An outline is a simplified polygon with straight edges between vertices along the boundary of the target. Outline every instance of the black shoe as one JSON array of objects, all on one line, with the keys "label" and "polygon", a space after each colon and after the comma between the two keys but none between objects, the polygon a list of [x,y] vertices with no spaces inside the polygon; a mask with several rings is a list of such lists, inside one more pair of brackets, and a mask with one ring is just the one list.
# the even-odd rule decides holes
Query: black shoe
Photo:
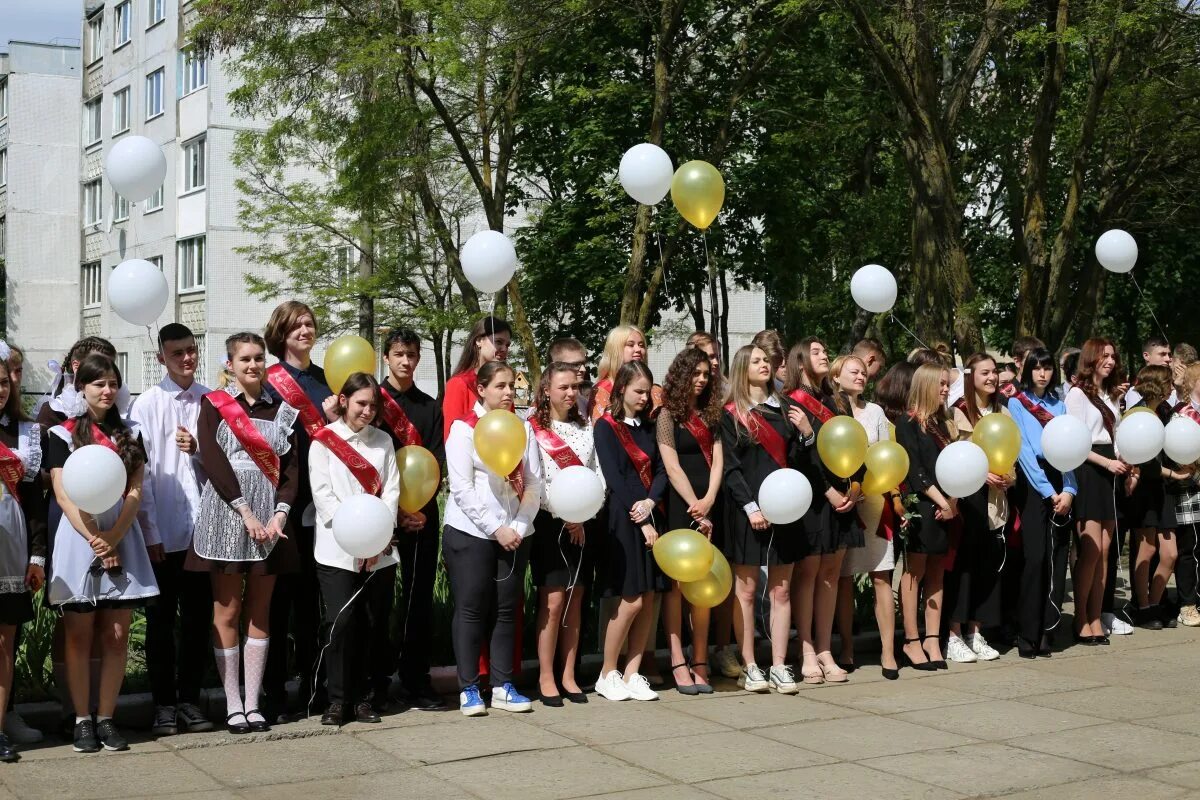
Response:
[{"label": "black shoe", "polygon": [[399,700],[412,709],[426,711],[438,711],[446,709],[446,705],[442,697],[433,691],[432,687],[427,684],[412,691],[402,689],[399,695]]},{"label": "black shoe", "polygon": [[568,692],[564,691],[563,695],[566,699],[568,701],[574,704],[586,704],[589,702],[585,692]]},{"label": "black shoe", "polygon": [[1019,657],[1025,659],[1035,659],[1038,654],[1038,650],[1029,642],[1021,637],[1017,637],[1017,648]]},{"label": "black shoe", "polygon": [[541,702],[544,706],[554,708],[560,708],[564,706],[564,700],[562,694],[548,695],[543,694],[540,697]]},{"label": "black shoe", "polygon": [[76,723],[73,730],[74,751],[80,753],[96,753],[101,749],[101,745],[96,735],[96,725],[91,719],[86,719]]},{"label": "black shoe", "polygon": [[1178,625],[1178,617],[1179,609],[1175,604],[1171,603],[1164,598],[1157,606],[1159,613],[1159,618],[1164,628],[1176,628]]},{"label": "black shoe", "polygon": [[20,760],[20,755],[10,742],[7,736],[0,732],[0,762],[7,763],[14,763]]},{"label": "black shoe", "polygon": [[1037,653],[1038,657],[1051,658],[1053,653],[1052,648],[1052,637],[1048,634],[1043,634],[1039,646]]},{"label": "black shoe", "polygon": [[244,712],[235,712],[228,715],[226,721],[227,731],[232,734],[239,735],[248,733],[252,730],[246,719]]},{"label": "black shoe", "polygon": [[248,709],[245,714],[249,727],[252,732],[269,732],[271,727],[267,719],[259,709]]},{"label": "black shoe", "polygon": [[[929,663],[932,664],[935,669],[940,670],[948,670],[948,665],[944,658],[937,660],[930,660]],[[935,634],[936,635],[927,635],[920,638],[923,640],[932,638],[940,641],[940,636]],[[928,659],[928,655],[926,652],[926,656]]]},{"label": "black shoe", "polygon": [[106,719],[97,723],[96,728],[96,736],[105,750],[112,751],[124,751],[129,749],[128,742],[119,732],[111,719]]},{"label": "black shoe", "polygon": [[355,707],[355,721],[362,723],[377,723],[381,722],[381,717],[374,710],[369,702],[364,701],[359,703]]},{"label": "black shoe", "polygon": [[330,704],[320,719],[322,725],[336,726],[340,726],[344,724],[344,710],[341,704]]},{"label": "black shoe", "polygon": [[1144,608],[1136,608],[1132,614],[1134,623],[1138,627],[1149,630],[1162,630],[1164,626],[1161,617],[1161,611],[1157,605],[1150,605]]},{"label": "black shoe", "polygon": [[899,680],[900,675],[899,668],[894,668],[881,667],[881,672],[884,679],[891,681]]},{"label": "black shoe", "polygon": [[[901,666],[908,666],[917,671],[935,671],[937,668],[932,662],[928,661],[928,655],[925,654],[927,661],[921,662],[914,662],[902,648],[898,655],[898,664]],[[921,641],[920,637],[910,639],[905,639],[904,644],[912,643]],[[924,651],[922,647],[922,652],[924,655]]]},{"label": "black shoe", "polygon": [[839,665],[848,675],[856,671],[857,667],[856,663],[852,660],[844,663],[838,663],[838,667]]},{"label": "black shoe", "polygon": [[289,721],[288,716],[286,698],[282,700],[271,695],[267,695],[262,698],[260,706],[261,714],[269,721],[273,721],[278,724],[283,724]]}]

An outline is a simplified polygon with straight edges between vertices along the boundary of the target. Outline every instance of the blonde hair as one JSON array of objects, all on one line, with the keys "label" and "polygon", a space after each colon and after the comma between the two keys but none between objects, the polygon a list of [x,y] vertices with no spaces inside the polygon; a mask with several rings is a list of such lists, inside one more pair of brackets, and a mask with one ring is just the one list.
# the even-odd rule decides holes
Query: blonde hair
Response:
[{"label": "blonde hair", "polygon": [[614,379],[616,374],[624,364],[623,355],[624,348],[632,333],[641,336],[644,345],[648,344],[645,334],[638,326],[630,324],[623,324],[615,327],[608,334],[600,360],[598,368],[597,381],[607,378]]},{"label": "blonde hair", "polygon": [[908,410],[919,422],[924,423],[931,421],[944,421],[949,418],[940,394],[942,377],[949,371],[943,367],[930,364],[920,365],[913,375],[908,396]]},{"label": "blonde hair", "polygon": [[[735,354],[731,363],[729,376],[727,402],[734,404],[734,417],[745,426],[747,422],[749,413],[754,405],[750,398],[749,366],[754,351],[759,350],[769,362],[770,356],[762,347],[752,344],[741,347]],[[765,388],[768,396],[777,396],[773,379],[769,380]]]},{"label": "blonde hair", "polygon": [[1200,381],[1200,362],[1193,362],[1187,366],[1183,374],[1182,387],[1184,391],[1183,395],[1178,398],[1183,402],[1190,402],[1194,389]]},{"label": "blonde hair", "polygon": [[829,375],[834,391],[833,400],[841,413],[852,416],[853,408],[838,382],[841,372],[850,361],[858,361],[865,375],[867,369],[866,362],[860,357],[853,354],[839,356],[831,363]]}]

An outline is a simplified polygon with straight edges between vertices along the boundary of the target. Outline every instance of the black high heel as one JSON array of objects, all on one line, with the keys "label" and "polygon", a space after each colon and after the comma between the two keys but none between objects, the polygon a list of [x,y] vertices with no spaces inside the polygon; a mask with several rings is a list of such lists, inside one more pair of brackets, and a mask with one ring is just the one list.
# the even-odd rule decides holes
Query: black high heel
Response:
[{"label": "black high heel", "polygon": [[[694,682],[688,685],[682,685],[676,682],[676,689],[678,693],[688,696],[694,696],[699,695],[701,691]],[[671,666],[672,676],[674,679],[674,671],[681,668],[687,670],[689,678],[691,678],[690,669],[688,663],[682,663]]]},{"label": "black high heel", "polygon": [[[898,655],[898,663],[902,666],[908,666],[917,671],[933,671],[937,669],[929,660],[920,663],[914,662],[903,648]],[[902,644],[917,643],[921,642],[921,637],[910,639],[904,639]],[[929,655],[925,654],[927,659]],[[922,652],[924,653],[923,647]]]},{"label": "black high heel", "polygon": [[[944,659],[934,660],[930,659],[929,663],[937,670],[948,670],[948,664]],[[940,641],[940,636],[935,634],[933,635],[927,635],[921,638],[921,641],[932,638]],[[928,658],[928,653],[926,653],[926,657]],[[924,650],[923,645],[922,646],[922,650]]]},{"label": "black high heel", "polygon": [[881,666],[881,673],[884,679],[891,681],[899,680],[900,675],[899,668],[889,668]]}]

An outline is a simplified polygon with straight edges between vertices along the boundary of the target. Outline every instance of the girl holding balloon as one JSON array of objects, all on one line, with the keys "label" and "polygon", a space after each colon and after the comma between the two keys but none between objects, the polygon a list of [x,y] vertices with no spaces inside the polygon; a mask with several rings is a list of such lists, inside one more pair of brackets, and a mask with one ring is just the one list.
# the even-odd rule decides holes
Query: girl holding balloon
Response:
[{"label": "girl holding balloon", "polygon": [[[128,745],[111,720],[126,671],[128,633],[133,610],[159,593],[141,530],[136,517],[142,494],[142,481],[146,457],[138,431],[123,420],[115,405],[122,379],[113,361],[95,353],[84,358],[74,373],[74,387],[85,403],[84,410],[49,430],[46,458],[61,516],[53,543],[48,595],[50,606],[63,613],[66,638],[65,659],[68,686],[76,717],[74,731],[75,751],[126,750]],[[116,476],[94,468],[85,477],[87,494],[123,487],[119,500],[108,509],[80,508],[71,492],[85,504],[73,479],[70,492],[63,476],[69,459],[87,445],[99,445],[115,452],[125,470]],[[99,640],[101,653],[99,692],[96,721],[90,715],[90,661],[93,642]],[[111,479],[117,482],[115,486],[102,487]]]},{"label": "girl holding balloon", "polygon": [[[652,374],[641,361],[629,361],[616,372],[609,408],[595,428],[595,444],[605,481],[610,490],[608,506],[608,526],[605,557],[598,573],[598,583],[606,596],[621,599],[609,613],[603,649],[603,663],[595,691],[613,702],[628,699],[647,701],[659,698],[639,670],[655,613],[655,594],[667,590],[667,581],[655,562],[652,548],[659,535],[655,513],[665,494],[667,477],[650,421]],[[616,667],[622,646],[628,637],[628,652],[625,677]]]},{"label": "girl holding balloon", "polygon": [[[832,627],[837,603],[837,588],[846,549],[864,546],[864,533],[854,511],[863,499],[860,484],[834,474],[813,452],[813,458],[805,471],[814,487],[813,502],[803,520],[806,542],[804,556],[797,565],[792,588],[792,611],[800,638],[802,656],[801,675],[806,684],[847,682],[848,674],[833,658],[831,652]],[[797,424],[802,433],[814,432],[819,435],[822,426],[837,417],[829,375],[829,359],[824,342],[810,336],[794,346],[788,356],[788,376],[785,390],[804,416]]]},{"label": "girl holding balloon", "polygon": [[[255,333],[243,332],[226,339],[227,362],[235,380],[227,388],[208,393],[201,402],[197,435],[200,458],[209,481],[203,487],[192,544],[184,568],[210,574],[214,601],[213,628],[215,659],[226,697],[226,727],[234,734],[270,730],[268,717],[260,710],[259,697],[266,671],[270,640],[272,599],[278,575],[298,572],[299,560],[295,541],[285,533],[299,489],[296,424],[301,414],[290,404],[272,398],[265,388],[265,341]],[[248,625],[244,646],[239,653],[242,616]],[[239,689],[239,668],[245,673],[245,698]]]},{"label": "girl holding balloon", "polygon": [[1065,403],[1057,394],[1059,380],[1057,364],[1052,354],[1043,347],[1032,349],[1024,358],[1018,393],[1008,400],[1008,409],[1021,434],[1017,481],[1010,497],[1020,516],[1023,562],[1018,599],[1018,655],[1023,658],[1048,657],[1051,653],[1050,633],[1057,625],[1061,616],[1070,541],[1070,516],[1077,489],[1074,471],[1060,471],[1047,460],[1042,444],[1044,428],[1055,418],[1066,413]]},{"label": "girl holding balloon", "polygon": [[[571,703],[586,703],[587,699],[578,684],[575,673],[581,627],[581,611],[585,588],[592,565],[586,522],[566,522],[554,516],[550,491],[545,491],[534,524],[536,532],[530,561],[533,583],[538,589],[537,625],[540,693],[543,705],[561,708],[564,695]],[[535,413],[529,421],[538,445],[545,486],[549,488],[565,469],[579,466],[596,474],[596,511],[603,502],[603,477],[595,450],[592,424],[584,418],[577,404],[580,380],[578,367],[574,364],[553,361],[544,372],[538,391]],[[561,695],[555,674],[556,656],[562,652]]]},{"label": "girl holding balloon", "polygon": [[[325,608],[325,658],[329,704],[320,721],[326,725],[340,725],[347,719],[371,724],[381,721],[371,702],[382,690],[384,698],[395,666],[391,654],[389,625],[392,595],[393,569],[398,560],[390,525],[386,531],[386,545],[370,558],[357,558],[344,550],[334,531],[334,517],[347,499],[363,494],[378,496],[388,508],[391,521],[396,519],[401,480],[390,435],[372,425],[379,410],[379,385],[373,376],[359,372],[348,376],[337,396],[340,419],[319,431],[311,446],[309,457],[310,480],[316,512],[315,554],[317,575]],[[367,540],[372,532],[357,528],[351,532]],[[369,580],[380,569],[384,571],[377,583]]]},{"label": "girl holding balloon", "polygon": [[[807,552],[802,521],[772,524],[763,513],[758,502],[763,483],[779,470],[810,465],[814,438],[803,412],[775,389],[773,365],[767,352],[750,344],[739,349],[732,360],[729,377],[729,395],[721,427],[726,497],[725,520],[725,552],[734,569],[735,591],[734,631],[744,664],[737,684],[748,692],[798,693],[792,669],[785,663],[791,616],[791,584],[794,565]],[[771,642],[771,666],[766,674],[755,662],[755,608],[760,570],[766,567],[768,583],[764,591],[770,598],[769,638]]]},{"label": "girl holding balloon", "polygon": [[[666,500],[666,529],[673,530],[695,527],[709,538],[718,549],[724,544],[713,521],[720,519],[719,498],[724,466],[722,445],[718,433],[723,407],[715,391],[719,379],[713,376],[709,356],[699,349],[689,348],[679,353],[669,367],[664,383],[664,405],[657,419],[657,439],[669,482]],[[678,581],[663,598],[662,614],[670,651],[672,674],[679,692],[686,695],[708,694],[713,691],[708,681],[707,659],[710,608],[695,604],[690,605],[693,657],[701,659],[689,664],[684,657],[682,638],[682,595]]]},{"label": "girl holding balloon", "polygon": [[1085,341],[1080,355],[1078,372],[1065,400],[1068,413],[1082,421],[1090,431],[1092,447],[1086,461],[1075,473],[1079,484],[1074,513],[1079,526],[1079,545],[1074,576],[1076,619],[1076,640],[1083,645],[1107,644],[1108,640],[1101,618],[1110,546],[1116,523],[1116,480],[1129,474],[1130,466],[1117,457],[1114,444],[1120,417],[1118,402],[1121,393],[1119,360],[1113,343],[1106,339],[1095,338]]},{"label": "girl holding balloon", "polygon": [[[946,658],[957,663],[996,660],[1000,653],[988,644],[982,633],[981,627],[999,625],[1001,620],[1001,583],[999,571],[1006,560],[1004,530],[1009,518],[1008,488],[1012,484],[1009,476],[989,471],[984,486],[973,494],[959,499],[963,528],[946,581],[946,595],[950,621]],[[984,353],[975,353],[968,357],[962,370],[965,384],[964,393],[953,405],[953,419],[960,440],[969,441],[976,426],[989,414],[1009,415],[999,391],[1000,377],[996,361]]]},{"label": "girl holding balloon", "polygon": [[[943,559],[949,548],[949,526],[958,514],[957,499],[947,496],[937,483],[936,466],[940,453],[958,436],[945,408],[950,386],[950,372],[938,364],[921,364],[912,375],[907,414],[896,422],[896,439],[907,451],[910,464],[906,483],[917,499],[906,533],[904,574],[901,579],[901,603],[904,631],[903,660],[915,669],[923,671],[947,668],[940,647],[944,568]],[[923,638],[919,632],[919,615],[923,605],[926,634]],[[923,646],[926,641],[932,641],[932,647]]]},{"label": "girl holding balloon", "polygon": [[452,374],[445,385],[442,403],[444,437],[448,438],[453,423],[469,416],[478,402],[477,383],[477,371],[486,364],[493,362],[506,363],[512,338],[511,326],[505,320],[489,315],[476,321],[464,343],[463,350]]},{"label": "girl holding balloon", "polygon": [[470,717],[488,713],[479,689],[481,649],[487,642],[491,659],[492,708],[516,712],[532,711],[532,702],[517,691],[511,682],[515,664],[520,664],[515,644],[529,544],[543,489],[541,462],[535,441],[527,426],[512,413],[515,373],[507,364],[492,360],[476,370],[476,405],[467,416],[453,422],[446,443],[446,462],[450,494],[446,503],[443,554],[454,600],[452,635],[460,693],[460,711]]}]

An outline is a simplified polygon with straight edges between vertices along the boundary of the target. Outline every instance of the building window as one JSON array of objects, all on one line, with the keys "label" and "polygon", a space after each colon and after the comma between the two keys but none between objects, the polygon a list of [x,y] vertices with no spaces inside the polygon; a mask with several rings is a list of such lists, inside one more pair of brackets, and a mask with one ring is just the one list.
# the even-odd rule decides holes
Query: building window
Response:
[{"label": "building window", "polygon": [[164,69],[160,68],[146,76],[146,120],[151,119],[163,113],[163,85],[165,73]]},{"label": "building window", "polygon": [[103,54],[103,44],[102,31],[103,15],[102,10],[87,21],[85,44],[85,60],[89,65],[99,60]]},{"label": "building window", "polygon": [[102,136],[101,125],[101,98],[97,97],[84,103],[83,124],[83,137],[85,146],[90,146],[99,142]]},{"label": "building window", "polygon": [[102,300],[102,276],[100,262],[92,262],[81,265],[81,274],[82,304],[84,308],[98,307]]},{"label": "building window", "polygon": [[112,130],[114,136],[129,130],[130,124],[130,91],[127,87],[114,93],[113,97]]},{"label": "building window", "polygon": [[119,222],[127,220],[129,216],[130,203],[127,199],[119,195],[114,192],[113,222]]},{"label": "building window", "polygon": [[128,353],[119,351],[116,355],[115,365],[120,375],[122,384],[127,383],[128,369]]},{"label": "building window", "polygon": [[153,256],[145,259],[149,262],[155,265],[161,272],[163,267],[163,256]]},{"label": "building window", "polygon": [[182,163],[184,172],[183,179],[184,192],[188,192],[206,187],[206,180],[205,137],[200,137],[183,145],[183,156]]},{"label": "building window", "polygon": [[5,186],[7,183],[7,178],[8,160],[7,149],[0,149],[0,186]]},{"label": "building window", "polygon": [[101,221],[102,213],[102,188],[100,178],[84,184],[83,189],[83,217],[85,226],[97,224]]},{"label": "building window", "polygon": [[207,85],[207,56],[203,53],[199,53],[189,50],[182,53],[181,82],[181,95],[187,95]]},{"label": "building window", "polygon": [[143,210],[143,214],[161,210],[163,207],[163,188],[161,185],[158,190],[148,199],[144,201]]},{"label": "building window", "polygon": [[178,269],[177,292],[204,289],[205,267],[205,236],[200,236],[178,242],[177,261]]},{"label": "building window", "polygon": [[2,119],[8,115],[8,84],[7,80],[0,81],[0,119]]},{"label": "building window", "polygon": [[147,28],[152,27],[163,20],[165,17],[165,0],[147,0]]},{"label": "building window", "polygon": [[335,260],[336,274],[339,281],[347,281],[354,277],[357,269],[356,262],[356,251],[354,247],[349,245],[342,245],[335,248]]},{"label": "building window", "polygon": [[114,49],[118,48],[129,42],[131,38],[132,16],[132,6],[130,0],[125,0],[114,7]]}]

